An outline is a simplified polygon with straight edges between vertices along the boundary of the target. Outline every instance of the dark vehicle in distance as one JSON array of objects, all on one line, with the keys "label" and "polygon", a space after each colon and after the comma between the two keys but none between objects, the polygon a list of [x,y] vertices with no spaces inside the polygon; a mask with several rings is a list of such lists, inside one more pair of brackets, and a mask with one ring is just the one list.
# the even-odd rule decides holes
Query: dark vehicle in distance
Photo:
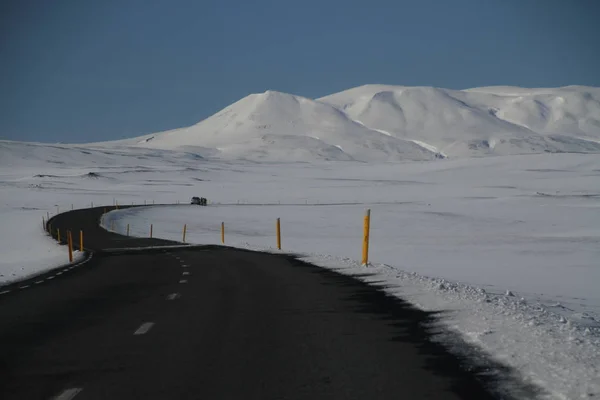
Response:
[{"label": "dark vehicle in distance", "polygon": [[207,204],[207,199],[202,197],[192,197],[191,202],[191,204],[196,205],[206,206]]}]

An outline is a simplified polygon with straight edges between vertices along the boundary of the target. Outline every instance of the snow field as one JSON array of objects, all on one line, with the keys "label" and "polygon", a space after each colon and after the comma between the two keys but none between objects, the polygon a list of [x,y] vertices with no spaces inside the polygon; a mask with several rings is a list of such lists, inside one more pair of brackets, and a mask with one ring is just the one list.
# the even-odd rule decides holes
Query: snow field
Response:
[{"label": "snow field", "polygon": [[[600,303],[595,286],[598,281],[600,197],[600,160],[597,155],[555,154],[376,164],[350,162],[292,163],[265,163],[207,160],[185,151],[30,144],[0,141],[0,213],[2,217],[0,249],[0,270],[19,278],[50,268],[54,249],[57,257],[67,258],[66,251],[47,237],[41,227],[41,216],[61,210],[104,204],[157,203],[187,203],[192,196],[207,197],[213,205],[205,207],[183,205],[122,210],[105,215],[105,223],[114,219],[117,230],[128,224],[143,237],[150,222],[155,224],[154,236],[180,240],[184,222],[188,224],[188,242],[220,243],[220,222],[226,222],[226,244],[275,251],[275,218],[282,218],[283,250],[300,253],[306,260],[353,275],[366,271],[359,264],[364,209],[372,208],[371,255],[370,279],[381,281],[385,289],[426,310],[441,311],[441,324],[520,372],[526,380],[547,389],[548,398],[582,398],[600,395],[598,326]],[[21,264],[11,270],[10,259]],[[450,345],[452,338],[438,337]],[[467,351],[459,346],[454,351]]]}]

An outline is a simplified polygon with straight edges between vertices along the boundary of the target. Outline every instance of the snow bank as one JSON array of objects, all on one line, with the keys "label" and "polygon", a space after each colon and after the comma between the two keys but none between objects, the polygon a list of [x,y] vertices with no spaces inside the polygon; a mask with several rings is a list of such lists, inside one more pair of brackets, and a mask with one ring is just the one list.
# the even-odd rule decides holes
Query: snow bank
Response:
[{"label": "snow bank", "polygon": [[[61,246],[43,230],[42,217],[45,213],[46,208],[41,209],[34,206],[34,201],[19,198],[15,199],[7,199],[8,193],[3,191],[3,200],[11,201],[20,206],[0,205],[0,218],[3,226],[0,244],[0,286],[32,276],[36,275],[46,270],[68,264],[68,254],[66,246]],[[80,261],[84,255],[76,252],[74,261]]]},{"label": "snow bank", "polygon": [[[410,273],[385,264],[375,264],[368,270],[371,276],[364,278],[365,268],[350,260],[318,255],[304,257],[307,262],[330,268],[382,287],[387,292],[409,301],[421,309],[441,312],[443,324],[452,332],[458,332],[465,341],[485,351],[495,359],[519,371],[524,381],[540,387],[544,392],[541,397],[549,399],[572,399],[597,397],[600,392],[599,364],[600,354],[600,333],[598,329],[578,325],[537,302],[514,296],[488,293],[483,288],[452,282],[442,279],[425,277],[414,272]],[[436,339],[446,344],[452,351],[472,359],[476,354],[454,342],[452,335],[439,334]],[[507,392],[514,395],[510,387],[504,387]]]}]

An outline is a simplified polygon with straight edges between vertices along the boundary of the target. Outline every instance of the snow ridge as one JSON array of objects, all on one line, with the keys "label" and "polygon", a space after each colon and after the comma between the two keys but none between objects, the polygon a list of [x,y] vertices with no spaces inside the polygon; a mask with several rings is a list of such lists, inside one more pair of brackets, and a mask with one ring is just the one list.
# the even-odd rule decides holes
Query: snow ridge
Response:
[{"label": "snow ridge", "polygon": [[318,100],[336,106],[373,129],[382,129],[397,137],[410,138],[429,144],[451,157],[520,154],[554,152],[598,152],[597,140],[600,136],[600,89],[591,87],[569,87],[549,89],[495,88],[476,88],[462,91],[427,87],[407,87],[399,86],[367,85],[328,96]]},{"label": "snow ridge", "polygon": [[366,85],[314,100],[272,90],[247,96],[208,118],[192,126],[148,135],[132,139],[95,144],[103,147],[128,146],[171,150],[180,149],[215,158],[261,161],[301,161],[308,162],[320,160],[377,162],[482,156],[570,152],[575,153],[600,153],[600,88],[578,86],[544,89],[497,87],[454,90],[431,87],[413,87],[382,85]]}]

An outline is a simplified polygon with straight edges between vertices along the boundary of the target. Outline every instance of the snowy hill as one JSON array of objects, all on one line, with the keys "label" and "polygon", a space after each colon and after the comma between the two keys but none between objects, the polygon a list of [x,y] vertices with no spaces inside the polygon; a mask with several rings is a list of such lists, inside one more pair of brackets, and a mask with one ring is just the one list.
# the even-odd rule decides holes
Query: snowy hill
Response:
[{"label": "snowy hill", "polygon": [[331,105],[301,97],[273,91],[268,91],[261,94],[254,94],[244,98],[205,120],[188,128],[177,129],[117,143],[161,149],[187,149],[202,153],[212,149],[218,150],[210,155],[228,158],[274,161],[350,160],[371,161],[406,160],[428,160],[436,157],[435,153],[412,142],[370,129],[350,119],[347,115]]},{"label": "snowy hill", "polygon": [[600,88],[576,86],[550,89],[529,89],[513,87],[493,87],[453,90],[430,87],[412,87],[381,85],[365,85],[315,100],[274,91],[249,95],[212,116],[192,126],[121,141],[101,143],[108,146],[121,145],[159,149],[187,151],[207,157],[269,161],[355,160],[368,162],[377,161],[429,160],[445,156],[456,157],[566,152],[581,153],[600,153]]},{"label": "snowy hill", "polygon": [[555,152],[598,152],[600,148],[600,88],[582,87],[577,86],[551,89],[529,89],[510,87],[475,88],[461,91],[428,87],[411,87],[380,85],[367,85],[321,98],[319,101],[332,105],[343,111],[350,117],[373,129],[383,130],[396,137],[423,142],[449,156],[476,156],[492,154],[498,155]]}]

